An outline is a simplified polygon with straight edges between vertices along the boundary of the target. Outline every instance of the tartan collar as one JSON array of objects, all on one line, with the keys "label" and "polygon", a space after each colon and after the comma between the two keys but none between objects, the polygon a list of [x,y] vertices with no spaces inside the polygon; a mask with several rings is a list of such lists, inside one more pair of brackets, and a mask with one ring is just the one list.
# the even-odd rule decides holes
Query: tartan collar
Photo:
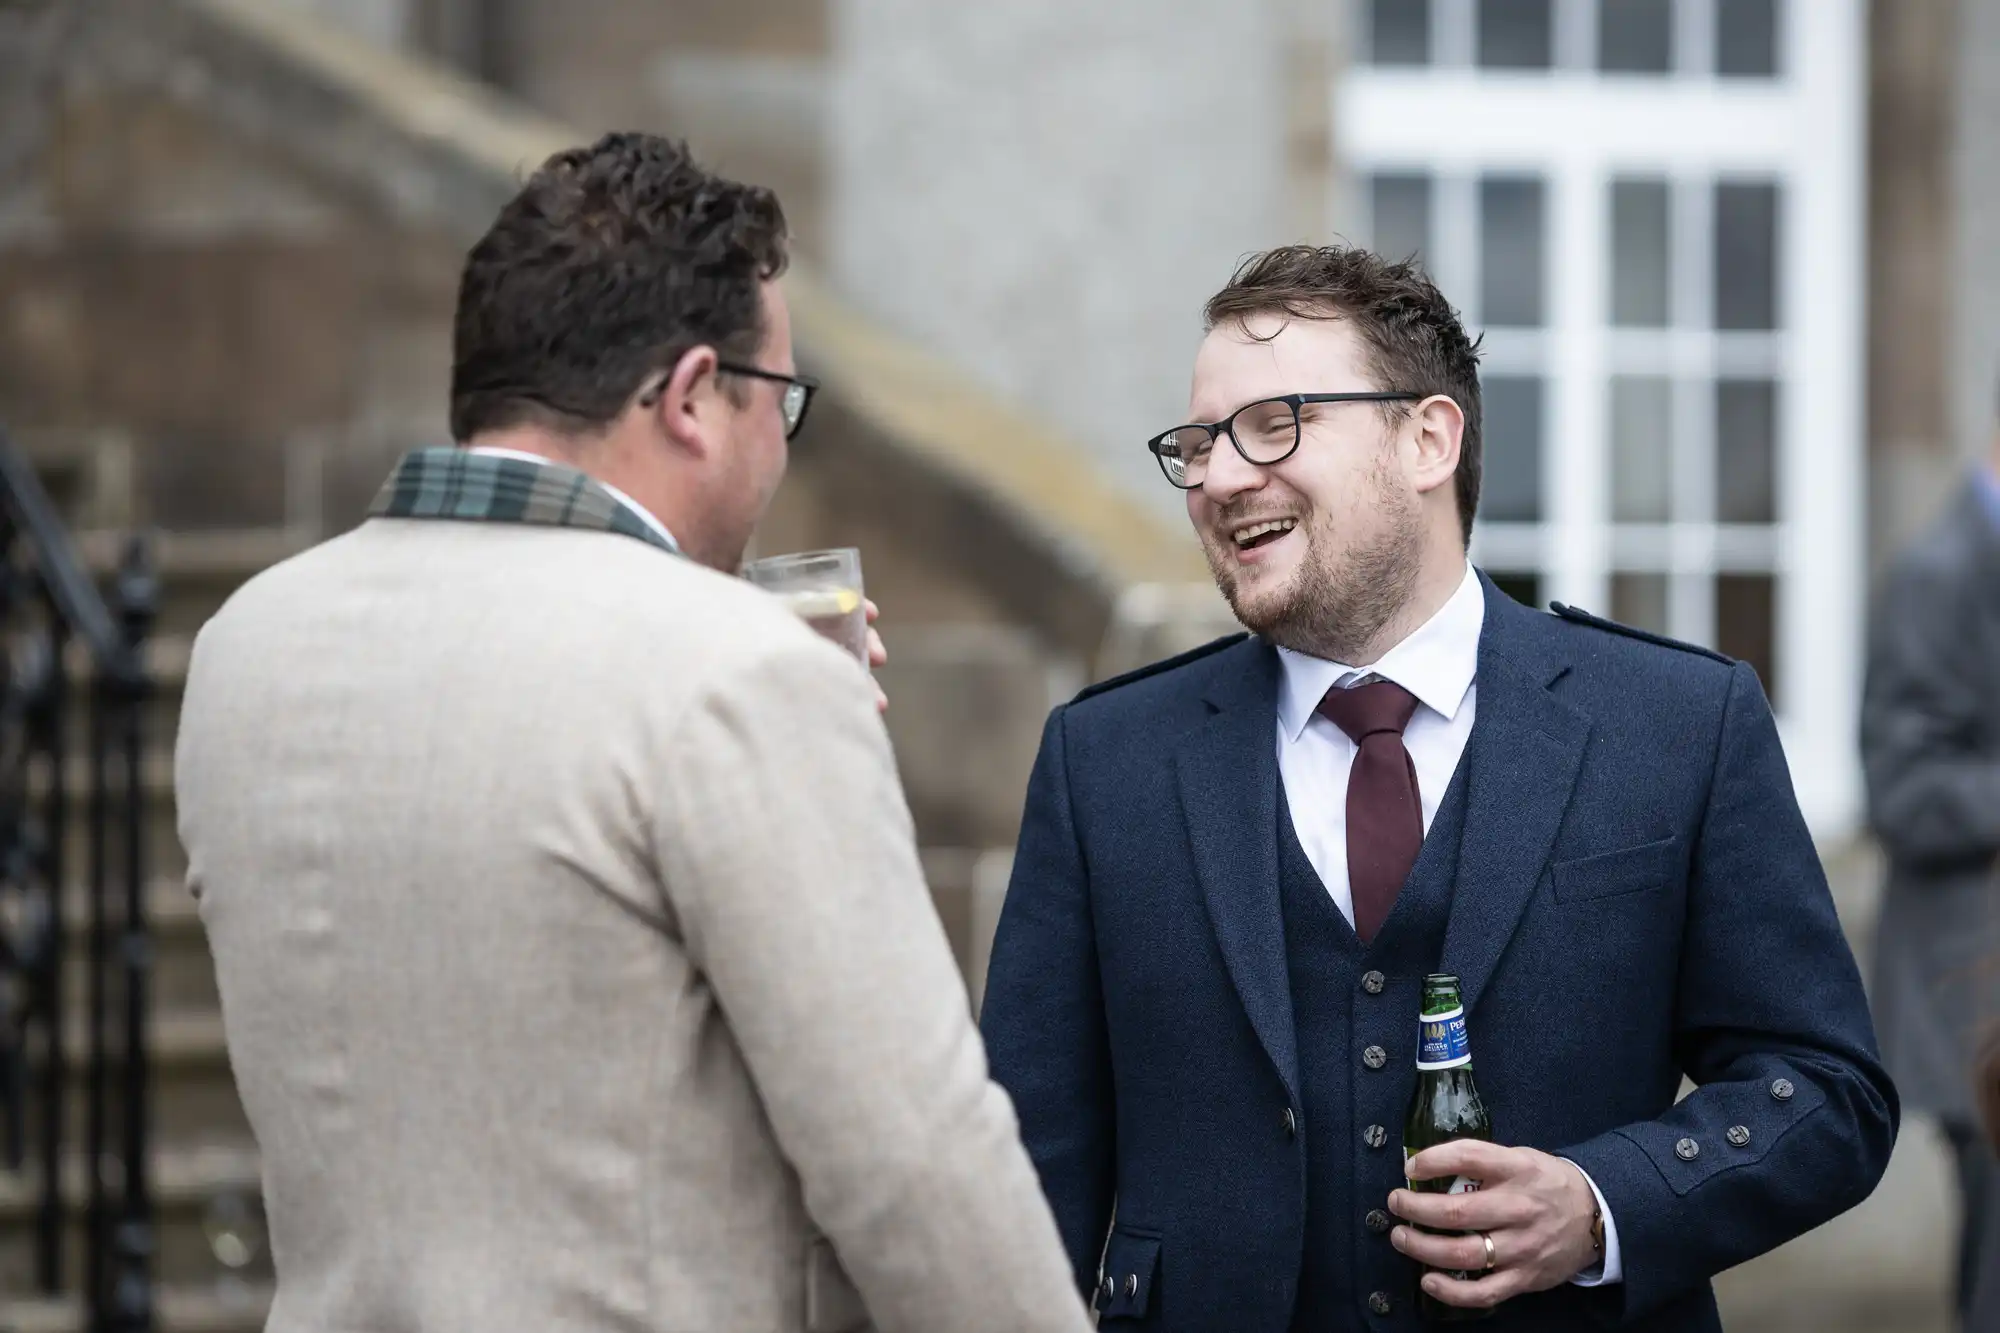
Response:
[{"label": "tartan collar", "polygon": [[370,517],[512,523],[608,532],[636,539],[677,556],[680,552],[645,519],[585,473],[562,464],[475,453],[455,446],[415,449],[400,460],[370,506]]}]

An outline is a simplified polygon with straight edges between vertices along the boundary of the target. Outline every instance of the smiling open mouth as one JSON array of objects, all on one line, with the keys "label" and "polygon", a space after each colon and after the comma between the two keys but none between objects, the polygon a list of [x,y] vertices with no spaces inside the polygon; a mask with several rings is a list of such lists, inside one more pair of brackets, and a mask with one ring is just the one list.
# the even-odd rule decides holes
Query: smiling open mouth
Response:
[{"label": "smiling open mouth", "polygon": [[1291,532],[1298,525],[1295,518],[1283,518],[1249,525],[1236,530],[1230,535],[1238,551],[1250,551],[1272,544]]}]

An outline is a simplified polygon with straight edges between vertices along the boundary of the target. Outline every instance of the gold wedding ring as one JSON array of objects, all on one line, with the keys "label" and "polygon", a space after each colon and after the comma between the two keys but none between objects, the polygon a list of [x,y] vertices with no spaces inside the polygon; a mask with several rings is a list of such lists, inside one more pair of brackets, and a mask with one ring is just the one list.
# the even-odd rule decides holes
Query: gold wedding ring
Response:
[{"label": "gold wedding ring", "polygon": [[1484,1271],[1490,1272],[1496,1267],[1496,1249],[1489,1233],[1479,1232],[1480,1237],[1484,1245],[1485,1255]]}]

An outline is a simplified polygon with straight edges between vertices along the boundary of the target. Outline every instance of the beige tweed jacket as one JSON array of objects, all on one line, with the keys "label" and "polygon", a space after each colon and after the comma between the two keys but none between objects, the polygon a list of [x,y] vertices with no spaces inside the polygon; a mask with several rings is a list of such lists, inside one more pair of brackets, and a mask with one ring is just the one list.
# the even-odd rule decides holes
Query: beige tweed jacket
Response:
[{"label": "beige tweed jacket", "polygon": [[256,578],[205,627],[194,650],[175,761],[180,828],[217,969],[231,1061],[260,1148],[278,1284],[270,1333],[494,1333],[501,1329],[727,1333],[1083,1330],[1089,1325],[1005,1094],[993,1084],[946,941],[921,880],[909,817],[865,673],[757,590],[624,536],[559,528],[377,518]]}]

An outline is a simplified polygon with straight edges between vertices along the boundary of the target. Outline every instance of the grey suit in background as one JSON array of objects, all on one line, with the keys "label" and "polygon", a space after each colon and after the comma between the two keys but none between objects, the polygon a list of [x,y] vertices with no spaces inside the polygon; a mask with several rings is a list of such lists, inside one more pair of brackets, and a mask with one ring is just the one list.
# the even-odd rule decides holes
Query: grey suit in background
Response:
[{"label": "grey suit in background", "polygon": [[625,535],[514,524],[376,519],[255,579],[202,630],[194,652],[176,756],[180,822],[217,969],[233,1071],[261,1149],[278,1282],[270,1333],[469,1333],[473,1330],[763,1333],[1084,1331],[1088,1322],[1005,1094],[991,1082],[965,993],[920,874],[911,825],[867,675],[762,592]]},{"label": "grey suit in background", "polygon": [[[1877,936],[1873,1000],[1882,1053],[1907,1107],[1939,1117],[1958,1156],[1966,1209],[1966,1231],[1960,1267],[1959,1309],[1967,1312],[1981,1268],[1980,1250],[2000,1250],[2000,1193],[1993,1153],[1977,1123],[1973,1097],[1973,1059],[1983,1028],[2000,1021],[2000,525],[1985,477],[1976,477],[1937,523],[1894,561],[1880,592],[1873,620],[1862,719],[1862,739],[1871,823],[1888,856],[1889,871]],[[2000,1266],[1985,1283],[2000,1284]]]}]

